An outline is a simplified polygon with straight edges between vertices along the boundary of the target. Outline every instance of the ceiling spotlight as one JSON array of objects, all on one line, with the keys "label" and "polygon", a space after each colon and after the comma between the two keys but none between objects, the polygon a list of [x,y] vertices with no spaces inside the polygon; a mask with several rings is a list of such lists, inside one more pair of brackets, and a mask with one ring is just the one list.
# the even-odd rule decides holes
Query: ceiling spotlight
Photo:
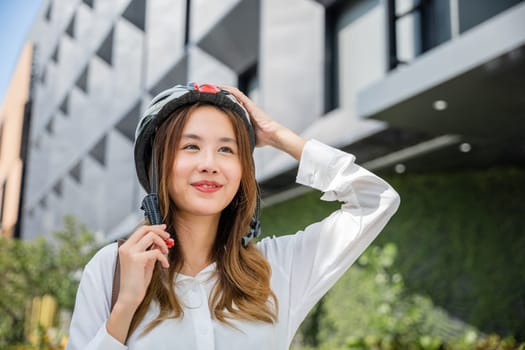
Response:
[{"label": "ceiling spotlight", "polygon": [[444,100],[437,100],[433,102],[433,108],[437,111],[441,111],[445,110],[448,106],[448,103]]},{"label": "ceiling spotlight", "polygon": [[396,173],[401,174],[405,172],[406,170],[406,166],[404,164],[398,163],[400,164],[396,164],[394,169]]},{"label": "ceiling spotlight", "polygon": [[472,147],[471,146],[470,144],[465,142],[466,143],[461,143],[459,147],[459,150],[464,153],[466,153],[470,152]]}]

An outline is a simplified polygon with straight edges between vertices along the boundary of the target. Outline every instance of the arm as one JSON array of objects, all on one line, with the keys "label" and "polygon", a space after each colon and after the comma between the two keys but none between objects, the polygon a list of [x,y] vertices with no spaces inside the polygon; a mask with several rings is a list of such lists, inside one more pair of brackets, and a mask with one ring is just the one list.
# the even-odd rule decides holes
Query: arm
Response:
[{"label": "arm", "polygon": [[354,163],[354,156],[312,140],[305,145],[298,171],[297,182],[324,191],[323,200],[332,201],[336,200],[342,202],[342,207],[320,222],[315,223],[294,235],[264,240],[260,243],[261,249],[272,265],[272,269],[281,279],[278,287],[285,286],[280,291],[276,291],[287,304],[288,337],[290,341],[297,328],[312,307],[355,261],[377,236],[397,209],[399,204],[399,196],[391,186],[375,175]]},{"label": "arm", "polygon": [[117,350],[128,349],[106,332],[106,323],[109,313],[114,267],[116,262],[117,244],[111,244],[101,249],[91,260],[84,269],[77,294],[74,311],[72,317],[69,333],[69,338],[66,349],[71,350],[83,349],[92,350],[98,349]]},{"label": "arm", "polygon": [[94,350],[99,349],[119,350],[127,348],[125,344],[133,315],[142,301],[151,280],[153,269],[157,261],[165,268],[170,267],[165,255],[168,251],[164,239],[169,239],[169,234],[164,231],[165,225],[144,226],[136,230],[119,249],[119,255],[121,267],[119,295],[114,307],[110,312],[112,286],[117,254],[117,243],[113,244],[101,249],[85,267],[77,294],[70,330],[70,335],[67,350],[82,349]]},{"label": "arm", "polygon": [[286,309],[284,316],[287,320],[289,341],[311,308],[358,258],[380,232],[399,206],[399,196],[390,185],[377,176],[355,164],[354,156],[313,140],[307,142],[301,137],[273,120],[238,89],[230,87],[224,87],[240,101],[249,113],[256,132],[257,146],[269,145],[289,154],[300,162],[297,178],[297,182],[324,192],[322,200],[343,202],[341,208],[322,221],[311,225],[294,235],[260,241],[259,247],[272,265],[272,287],[282,303],[281,310]]}]

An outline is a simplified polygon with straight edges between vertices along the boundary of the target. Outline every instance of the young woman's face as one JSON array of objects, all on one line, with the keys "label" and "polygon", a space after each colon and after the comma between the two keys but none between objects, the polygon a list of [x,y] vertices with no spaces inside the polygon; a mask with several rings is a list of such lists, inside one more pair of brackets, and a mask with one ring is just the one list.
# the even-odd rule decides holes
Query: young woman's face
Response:
[{"label": "young woman's face", "polygon": [[183,129],[181,138],[176,151],[175,160],[171,170],[169,193],[179,213],[201,216],[220,215],[221,211],[230,203],[239,189],[242,173],[241,161],[238,153],[239,149],[233,126],[227,115],[220,110],[212,106],[200,106],[192,112]]}]

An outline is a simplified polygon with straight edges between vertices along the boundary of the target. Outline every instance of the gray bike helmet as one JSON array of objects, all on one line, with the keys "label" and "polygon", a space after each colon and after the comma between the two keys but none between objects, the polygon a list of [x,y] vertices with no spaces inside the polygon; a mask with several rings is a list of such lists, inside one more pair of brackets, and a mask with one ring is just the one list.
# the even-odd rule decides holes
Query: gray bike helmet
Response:
[{"label": "gray bike helmet", "polygon": [[[140,184],[149,193],[143,200],[142,207],[151,224],[160,224],[162,221],[158,205],[157,190],[158,182],[155,161],[151,166],[151,171],[149,171],[151,161],[154,157],[153,143],[158,127],[162,124],[171,116],[173,112],[181,107],[199,102],[205,102],[231,111],[242,120],[248,131],[252,153],[255,146],[255,134],[248,113],[232,94],[214,85],[208,84],[199,85],[194,82],[187,85],[177,85],[160,93],[154,97],[139,121],[135,134],[134,153],[136,171]],[[260,208],[260,199],[258,194],[255,212],[250,223],[250,230],[242,239],[243,246],[247,246],[248,242],[257,237],[260,232],[259,212]]]}]

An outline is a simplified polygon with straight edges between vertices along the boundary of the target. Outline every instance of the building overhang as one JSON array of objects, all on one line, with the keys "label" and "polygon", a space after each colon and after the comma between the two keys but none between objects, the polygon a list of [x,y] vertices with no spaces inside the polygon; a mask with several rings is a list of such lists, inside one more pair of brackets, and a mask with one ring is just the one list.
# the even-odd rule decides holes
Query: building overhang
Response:
[{"label": "building overhang", "polygon": [[[511,8],[450,41],[426,53],[407,66],[401,66],[381,80],[360,92],[357,99],[357,113],[362,119],[370,118],[385,121],[392,127],[410,133],[426,134],[428,138],[416,145],[407,145],[408,152],[397,151],[393,154],[380,157],[386,167],[398,162],[412,162],[418,170],[440,169],[461,166],[490,165],[502,162],[525,163],[524,131],[525,127],[525,20],[525,2]],[[464,158],[461,153],[471,153]],[[379,161],[371,164],[379,165]]]}]

